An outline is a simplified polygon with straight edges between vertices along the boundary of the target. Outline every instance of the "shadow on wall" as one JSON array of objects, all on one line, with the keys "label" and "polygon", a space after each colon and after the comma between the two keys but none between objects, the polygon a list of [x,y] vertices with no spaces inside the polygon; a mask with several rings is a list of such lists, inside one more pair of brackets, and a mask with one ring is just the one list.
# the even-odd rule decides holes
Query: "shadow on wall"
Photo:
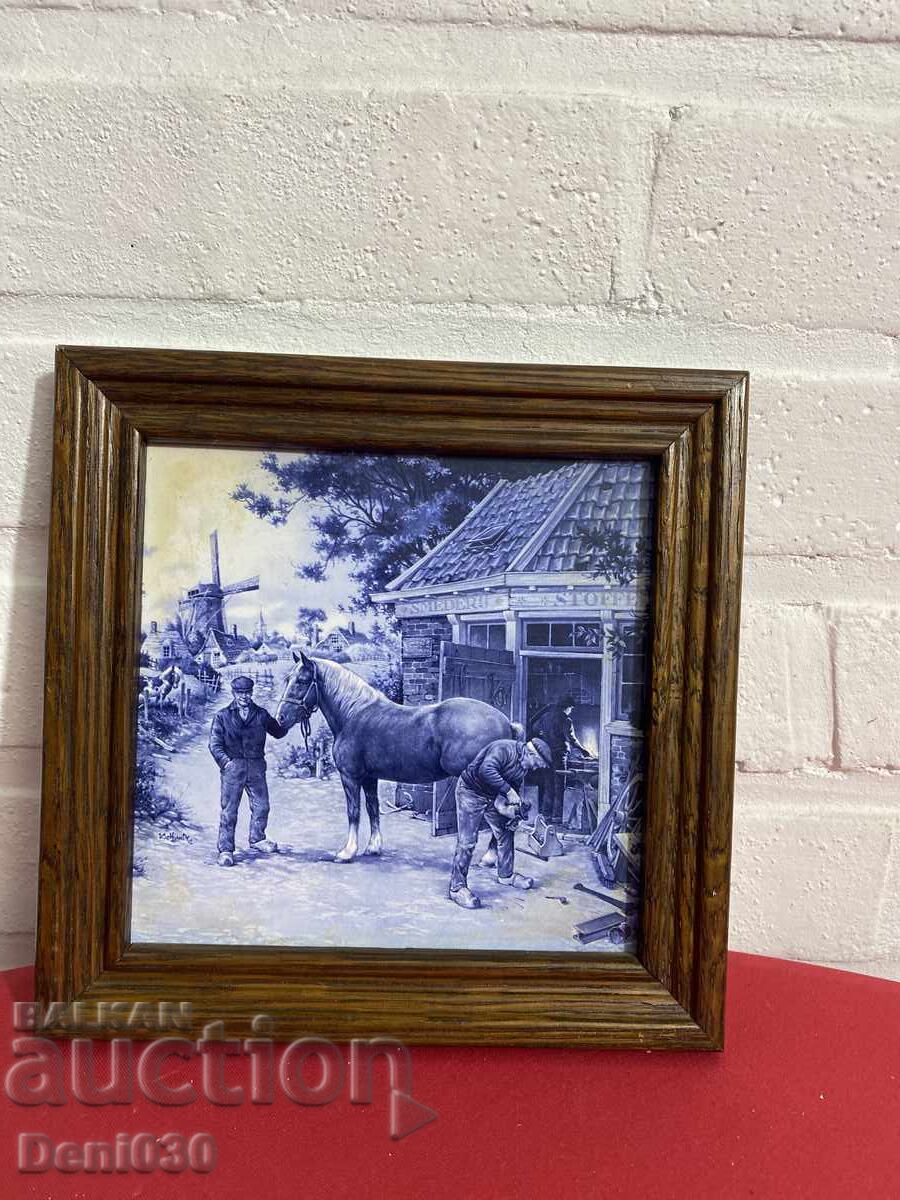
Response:
[{"label": "shadow on wall", "polygon": [[33,962],[39,849],[40,780],[47,554],[54,385],[52,372],[37,378],[30,412],[17,429],[13,426],[6,447],[11,477],[21,489],[17,513],[8,512],[0,528],[0,609],[3,631],[0,677],[0,790],[4,803],[4,837],[0,843],[0,969]]}]

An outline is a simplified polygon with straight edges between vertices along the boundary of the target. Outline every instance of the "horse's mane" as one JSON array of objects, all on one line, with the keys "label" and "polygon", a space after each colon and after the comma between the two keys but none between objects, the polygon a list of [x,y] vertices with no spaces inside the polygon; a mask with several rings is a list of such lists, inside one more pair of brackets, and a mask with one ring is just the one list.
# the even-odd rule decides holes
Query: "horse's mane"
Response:
[{"label": "horse's mane", "polygon": [[385,700],[384,695],[355,673],[342,666],[329,660],[315,658],[317,672],[321,681],[327,685],[329,698],[345,717],[357,707],[375,700]]}]

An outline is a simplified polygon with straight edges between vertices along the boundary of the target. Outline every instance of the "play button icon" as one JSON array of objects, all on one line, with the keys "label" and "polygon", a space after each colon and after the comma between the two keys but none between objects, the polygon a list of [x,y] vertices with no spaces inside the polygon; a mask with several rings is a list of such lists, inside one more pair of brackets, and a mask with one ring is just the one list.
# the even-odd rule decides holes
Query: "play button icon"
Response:
[{"label": "play button icon", "polygon": [[402,1091],[392,1088],[391,1093],[390,1118],[390,1135],[393,1140],[400,1140],[437,1119],[438,1114],[433,1110]]}]

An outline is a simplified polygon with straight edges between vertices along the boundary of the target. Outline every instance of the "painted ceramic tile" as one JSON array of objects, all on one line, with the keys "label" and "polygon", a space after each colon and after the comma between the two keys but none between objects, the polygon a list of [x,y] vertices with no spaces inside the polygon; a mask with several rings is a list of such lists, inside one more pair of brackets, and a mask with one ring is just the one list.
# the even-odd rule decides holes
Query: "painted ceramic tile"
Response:
[{"label": "painted ceramic tile", "polygon": [[132,933],[135,941],[309,946],[584,951],[633,950],[637,933],[654,479],[650,462],[489,459],[332,453],[284,454],[152,446],[148,452],[139,680]]}]

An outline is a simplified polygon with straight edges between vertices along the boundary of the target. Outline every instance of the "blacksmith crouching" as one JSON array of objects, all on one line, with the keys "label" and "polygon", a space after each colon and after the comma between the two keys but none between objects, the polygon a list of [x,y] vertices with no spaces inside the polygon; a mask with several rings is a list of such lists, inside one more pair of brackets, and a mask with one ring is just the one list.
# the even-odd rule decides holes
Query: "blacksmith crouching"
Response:
[{"label": "blacksmith crouching", "polygon": [[528,807],[518,794],[528,771],[550,767],[551,750],[543,739],[535,738],[526,743],[509,739],[497,739],[482,750],[458,778],[455,794],[458,830],[449,888],[449,898],[463,908],[473,909],[481,907],[480,899],[467,887],[468,872],[482,822],[487,823],[497,841],[498,883],[522,890],[533,888],[533,879],[514,871],[514,830],[518,820],[527,813]]}]

